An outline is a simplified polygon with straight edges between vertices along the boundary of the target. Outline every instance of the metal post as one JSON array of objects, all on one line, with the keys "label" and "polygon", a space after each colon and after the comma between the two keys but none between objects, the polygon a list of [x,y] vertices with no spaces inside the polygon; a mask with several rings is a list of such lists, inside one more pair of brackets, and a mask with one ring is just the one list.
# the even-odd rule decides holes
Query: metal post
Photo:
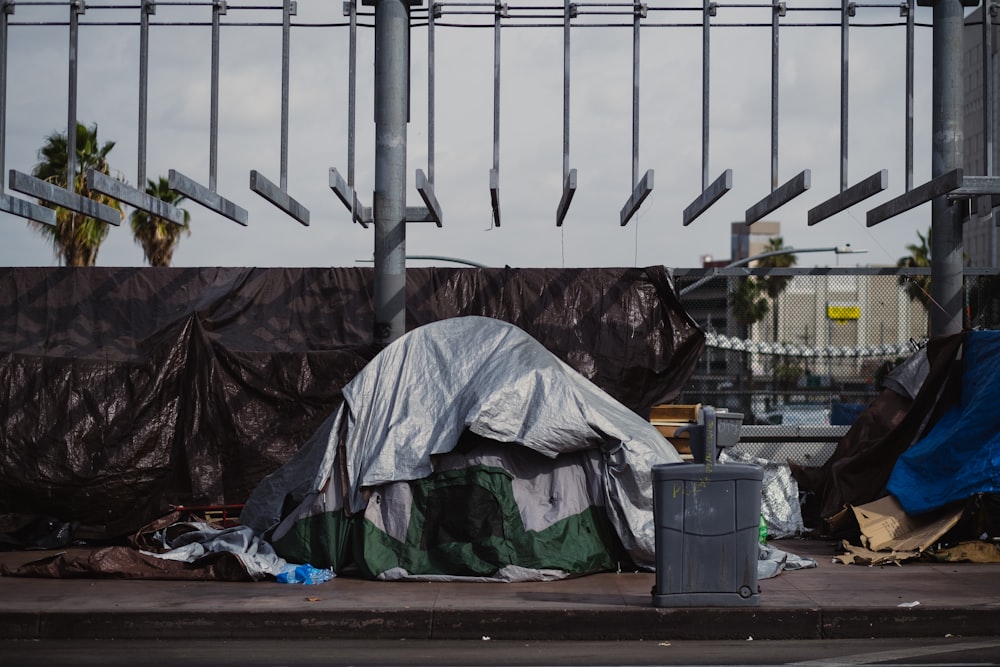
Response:
[{"label": "metal post", "polygon": [[849,17],[853,10],[853,3],[849,0],[842,0],[841,35],[841,87],[840,132],[841,136],[840,155],[840,189],[842,193],[848,186],[848,116],[849,100],[848,96],[849,52]]},{"label": "metal post", "polygon": [[219,85],[219,58],[220,36],[220,15],[226,13],[227,6],[225,0],[215,0],[213,3],[211,37],[211,72],[210,95],[210,131],[209,170],[209,190],[215,192],[217,188],[218,129]]},{"label": "metal post", "polygon": [[[932,142],[932,178],[963,167],[963,41],[964,15],[961,0],[936,0],[933,7]],[[935,198],[932,203],[932,232],[930,334],[936,336],[958,333],[962,328],[962,284],[963,256],[961,206],[948,200],[946,194]]]},{"label": "metal post", "polygon": [[409,28],[409,8],[405,0],[375,0],[375,134],[376,144],[375,167],[375,186],[373,208],[375,233],[374,310],[374,343],[385,345],[400,337],[405,331],[406,276],[405,271],[406,165]]},{"label": "metal post", "polygon": [[915,41],[915,16],[916,0],[907,0],[906,32],[905,115],[905,191],[910,192],[913,188],[913,170],[914,154],[913,150],[914,130],[914,75],[915,67],[914,63]]},{"label": "metal post", "polygon": [[72,193],[76,192],[75,184],[76,166],[76,146],[78,63],[78,46],[79,14],[86,10],[81,0],[73,0],[70,5],[68,80],[67,146],[66,190]]},{"label": "metal post", "polygon": [[709,119],[710,99],[710,42],[709,38],[710,26],[710,19],[714,11],[714,6],[711,0],[703,0],[702,51],[703,51],[702,74],[702,192],[708,188],[710,176],[709,171]]},{"label": "metal post", "polygon": [[138,120],[137,182],[136,186],[140,191],[144,191],[146,186],[147,150],[147,142],[148,88],[149,16],[155,13],[155,4],[153,0],[143,0],[142,6],[140,10],[140,43],[139,76]]},{"label": "metal post", "polygon": [[6,0],[0,0],[0,200],[3,199],[6,178],[5,167],[5,143],[6,121],[7,53],[8,35],[8,14],[14,12],[14,5]]},{"label": "metal post", "polygon": [[562,175],[564,184],[569,176],[569,168],[570,132],[569,128],[570,118],[570,61],[571,57],[570,44],[570,24],[575,8],[569,0],[565,0],[563,40],[563,171]]},{"label": "metal post", "polygon": [[427,157],[427,178],[430,183],[434,183],[435,145],[435,92],[436,88],[435,75],[435,7],[433,1],[428,8],[428,31],[427,35],[428,43],[427,71],[428,81],[428,105],[427,132],[428,136]]},{"label": "metal post", "polygon": [[772,193],[778,186],[778,127],[779,55],[779,17],[785,13],[785,3],[775,1],[772,7],[772,34],[771,89],[771,187]]},{"label": "metal post", "polygon": [[281,191],[287,191],[288,150],[289,107],[290,79],[290,19],[295,10],[295,0],[285,0],[283,7],[282,34],[282,64],[280,138],[280,153],[279,182]]},{"label": "metal post", "polygon": [[355,180],[355,172],[356,86],[357,42],[357,13],[356,0],[348,0],[345,4],[349,10],[349,79],[348,102],[348,164],[347,183],[353,191]]},{"label": "metal post", "polygon": [[632,127],[632,170],[631,187],[634,188],[638,183],[639,178],[638,174],[639,168],[638,163],[639,141],[639,105],[640,83],[640,20],[643,12],[643,8],[640,2],[636,0],[633,6],[633,82]]}]

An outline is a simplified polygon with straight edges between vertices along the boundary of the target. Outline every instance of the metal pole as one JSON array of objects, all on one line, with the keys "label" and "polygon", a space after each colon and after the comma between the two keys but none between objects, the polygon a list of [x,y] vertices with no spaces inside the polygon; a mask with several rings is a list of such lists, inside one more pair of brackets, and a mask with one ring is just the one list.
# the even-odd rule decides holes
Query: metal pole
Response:
[{"label": "metal pole", "polygon": [[499,1],[496,0],[494,12],[494,80],[493,92],[494,96],[493,123],[493,169],[498,175],[499,169],[500,127],[500,85],[501,63],[500,51],[501,45],[501,16],[504,10]]},{"label": "metal pole", "polygon": [[213,4],[211,36],[211,72],[210,95],[210,131],[209,170],[209,189],[215,193],[217,187],[218,128],[219,82],[219,54],[220,32],[220,15],[225,13],[227,6],[225,0],[215,0]]},{"label": "metal pole", "polygon": [[564,184],[569,174],[569,153],[570,145],[569,141],[570,101],[570,21],[574,8],[570,1],[566,0],[564,9],[563,80],[563,175]]},{"label": "metal pole", "polygon": [[0,198],[4,193],[4,183],[6,179],[5,162],[6,101],[7,75],[8,14],[14,12],[14,4],[6,0],[0,0]]},{"label": "metal pole", "polygon": [[357,39],[357,15],[356,0],[349,0],[345,3],[349,8],[349,79],[348,102],[348,185],[354,190],[355,167],[356,89]]},{"label": "metal pole", "polygon": [[144,191],[146,186],[147,147],[148,85],[149,18],[151,14],[155,13],[155,5],[153,0],[144,0],[140,12],[140,40],[139,73],[138,126],[137,186],[140,191]]},{"label": "metal pole", "polygon": [[[949,171],[963,167],[963,38],[964,20],[961,0],[937,0],[933,6],[932,141],[932,177],[938,177]],[[961,206],[948,200],[945,194],[934,199],[932,203],[932,224],[930,336],[941,336],[960,332],[962,328],[962,282],[963,256]]]},{"label": "metal pole", "polygon": [[710,51],[709,32],[711,16],[714,12],[714,4],[709,0],[703,0],[703,34],[702,91],[702,189],[703,193],[708,187],[709,183],[709,137],[710,81],[709,77]]},{"label": "metal pole", "polygon": [[853,8],[850,0],[842,0],[841,43],[841,89],[840,130],[841,137],[840,154],[840,189],[842,193],[848,186],[848,81],[849,66],[849,14]]},{"label": "metal pole", "polygon": [[280,133],[280,168],[279,183],[282,191],[287,191],[289,111],[290,75],[290,19],[295,7],[295,0],[285,0],[283,8],[282,35],[282,79]]},{"label": "metal pole", "polygon": [[374,343],[385,345],[400,337],[405,331],[405,305],[406,297],[405,252],[407,108],[409,35],[409,7],[405,0],[375,0],[375,187],[373,205],[375,243],[374,298]]},{"label": "metal pole", "polygon": [[70,5],[69,48],[67,135],[67,142],[66,189],[70,192],[76,192],[75,185],[76,159],[76,146],[78,63],[78,38],[79,16],[84,10],[81,0],[73,0]]},{"label": "metal pole", "polygon": [[771,102],[771,187],[772,193],[778,185],[778,111],[779,69],[778,65],[779,43],[779,16],[785,12],[785,3],[776,1],[772,8],[772,35]]},{"label": "metal pole", "polygon": [[914,153],[913,149],[914,133],[914,76],[915,68],[914,64],[915,42],[915,0],[907,0],[906,43],[905,128],[905,191],[910,192],[913,188],[913,173]]},{"label": "metal pole", "polygon": [[631,187],[634,188],[638,183],[639,121],[640,68],[640,21],[642,13],[642,4],[637,0],[633,7],[633,63],[632,132],[632,174]]},{"label": "metal pole", "polygon": [[435,8],[433,1],[428,8],[428,58],[427,62],[428,74],[428,107],[427,130],[428,135],[427,158],[427,178],[430,183],[434,182],[435,114]]}]

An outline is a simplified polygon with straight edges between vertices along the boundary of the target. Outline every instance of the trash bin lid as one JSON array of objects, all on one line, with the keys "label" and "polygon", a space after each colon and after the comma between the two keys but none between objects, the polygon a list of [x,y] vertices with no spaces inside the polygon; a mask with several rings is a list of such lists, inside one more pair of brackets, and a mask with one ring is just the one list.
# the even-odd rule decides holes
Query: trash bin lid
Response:
[{"label": "trash bin lid", "polygon": [[712,481],[751,480],[763,480],[763,469],[759,466],[751,464],[733,463],[718,464],[707,467],[702,463],[683,462],[659,464],[652,466],[653,481],[697,481],[705,479]]}]

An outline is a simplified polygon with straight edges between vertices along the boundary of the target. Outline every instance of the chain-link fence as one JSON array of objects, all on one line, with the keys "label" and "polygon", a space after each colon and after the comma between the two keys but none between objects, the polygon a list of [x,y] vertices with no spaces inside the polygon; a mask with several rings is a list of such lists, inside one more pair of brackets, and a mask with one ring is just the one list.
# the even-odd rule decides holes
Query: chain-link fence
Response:
[{"label": "chain-link fence", "polygon": [[[677,403],[711,405],[744,415],[743,425],[781,425],[808,426],[849,425],[880,391],[885,374],[927,341],[929,308],[937,307],[929,293],[929,269],[890,268],[827,268],[801,269],[729,268],[675,271],[676,284],[684,306],[706,333],[707,343],[696,369]],[[1000,280],[997,270],[966,270],[963,311],[967,328],[1000,328]]]}]

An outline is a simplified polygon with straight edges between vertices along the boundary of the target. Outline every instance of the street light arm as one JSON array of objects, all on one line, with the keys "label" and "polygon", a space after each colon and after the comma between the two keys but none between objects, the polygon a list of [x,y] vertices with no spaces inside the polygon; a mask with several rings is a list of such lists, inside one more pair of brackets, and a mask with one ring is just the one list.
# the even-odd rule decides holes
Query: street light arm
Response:
[{"label": "street light arm", "polygon": [[[850,244],[837,246],[817,248],[806,248],[798,249],[790,247],[768,251],[730,262],[722,268],[730,268],[743,266],[757,260],[774,256],[816,252],[833,252],[837,254],[856,254],[867,253],[867,249],[853,249]],[[680,290],[680,296],[686,294],[699,287],[715,277],[714,275],[708,275],[689,285]]]}]

